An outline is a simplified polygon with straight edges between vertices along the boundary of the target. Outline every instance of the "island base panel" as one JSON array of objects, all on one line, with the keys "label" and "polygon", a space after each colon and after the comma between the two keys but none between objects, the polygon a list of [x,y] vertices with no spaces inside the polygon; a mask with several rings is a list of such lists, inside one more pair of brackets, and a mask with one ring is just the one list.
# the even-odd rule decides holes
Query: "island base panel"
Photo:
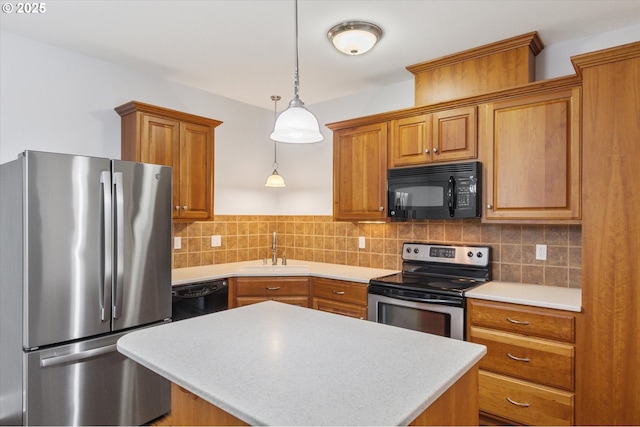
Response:
[{"label": "island base panel", "polygon": [[[412,421],[409,425],[472,425],[477,426],[479,421],[478,396],[478,383],[479,369],[477,363],[431,405]],[[169,422],[165,425],[182,426],[180,425],[197,426],[232,425],[237,426],[248,425],[247,423],[195,395],[172,382],[172,409]]]}]

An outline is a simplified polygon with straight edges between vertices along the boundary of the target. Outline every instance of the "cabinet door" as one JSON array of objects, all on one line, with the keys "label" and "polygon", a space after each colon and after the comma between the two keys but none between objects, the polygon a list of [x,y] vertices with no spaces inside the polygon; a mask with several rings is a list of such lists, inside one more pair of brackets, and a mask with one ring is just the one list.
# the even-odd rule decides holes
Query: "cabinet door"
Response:
[{"label": "cabinet door", "polygon": [[334,135],[334,219],[339,220],[382,220],[386,219],[387,145],[387,122],[336,131]]},{"label": "cabinet door", "polygon": [[[173,168],[173,206],[179,206],[180,200],[180,152],[179,148],[180,136],[180,122],[176,120],[167,119],[148,114],[140,114],[141,130],[141,134],[139,146],[140,150],[139,157],[132,159],[125,159],[149,163],[170,166]],[[180,211],[178,208],[173,211],[173,216],[177,217]]]},{"label": "cabinet door", "polygon": [[389,145],[389,168],[423,164],[429,162],[431,158],[431,149],[430,144],[432,119],[430,114],[411,117],[409,117],[391,121],[391,133]]},{"label": "cabinet door", "polygon": [[182,122],[180,126],[180,159],[179,202],[181,219],[208,219],[212,217],[213,207],[213,130],[208,126],[194,124]]},{"label": "cabinet door", "polygon": [[477,158],[477,107],[473,106],[433,113],[433,132],[431,148],[432,155],[431,161],[438,162]]},{"label": "cabinet door", "polygon": [[546,220],[577,220],[581,218],[580,195],[581,162],[580,157],[580,88],[575,88],[488,104],[486,111],[486,126],[483,144],[486,148],[486,190],[485,219]]}]

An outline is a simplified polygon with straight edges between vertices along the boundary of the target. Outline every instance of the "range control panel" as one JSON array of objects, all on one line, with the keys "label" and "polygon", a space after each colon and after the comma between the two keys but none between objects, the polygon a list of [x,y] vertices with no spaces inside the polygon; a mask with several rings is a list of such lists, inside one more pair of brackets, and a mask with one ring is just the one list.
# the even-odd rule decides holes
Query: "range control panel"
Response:
[{"label": "range control panel", "polygon": [[402,259],[406,261],[416,261],[466,265],[485,267],[489,265],[490,259],[490,248],[482,246],[465,246],[443,245],[437,245],[421,243],[404,243],[402,251]]}]

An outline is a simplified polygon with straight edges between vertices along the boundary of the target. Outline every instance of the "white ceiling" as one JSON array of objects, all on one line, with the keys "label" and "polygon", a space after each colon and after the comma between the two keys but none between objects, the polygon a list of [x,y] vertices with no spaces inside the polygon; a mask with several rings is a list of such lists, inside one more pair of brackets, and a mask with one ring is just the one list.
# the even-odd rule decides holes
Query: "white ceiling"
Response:
[{"label": "white ceiling", "polygon": [[[294,0],[171,0],[151,1],[47,0],[45,14],[0,13],[0,28],[23,36],[162,77],[249,104],[272,109],[271,94],[279,94],[287,102],[293,94],[294,46]],[[537,30],[545,46],[640,23],[640,0],[587,1],[567,0],[299,0],[300,97],[308,105],[382,86],[413,79],[406,66]],[[353,58],[337,52],[327,40],[326,33],[333,25],[347,20],[366,20],[382,26],[384,33],[381,41],[370,53]]]}]

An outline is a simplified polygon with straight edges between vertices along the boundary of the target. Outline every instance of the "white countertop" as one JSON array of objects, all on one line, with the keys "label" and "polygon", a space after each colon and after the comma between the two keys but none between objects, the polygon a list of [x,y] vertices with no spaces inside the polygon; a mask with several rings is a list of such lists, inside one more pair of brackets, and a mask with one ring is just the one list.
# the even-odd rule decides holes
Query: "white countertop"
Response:
[{"label": "white countertop", "polygon": [[370,279],[386,275],[397,273],[399,270],[393,270],[334,264],[295,260],[287,260],[287,265],[282,267],[280,257],[277,266],[271,266],[271,260],[264,266],[262,260],[258,260],[174,269],[172,271],[172,286],[202,281],[220,279],[238,276],[311,276],[350,281],[368,284]]},{"label": "white countertop", "polygon": [[409,423],[433,402],[487,353],[484,346],[271,301],[268,301],[129,333],[118,341],[118,350],[122,353],[220,408],[252,425],[400,425]]},{"label": "white countertop", "polygon": [[581,312],[581,289],[557,287],[509,282],[502,282],[492,281],[466,292],[466,297],[495,301],[527,305],[541,307],[564,310],[576,312]]}]

